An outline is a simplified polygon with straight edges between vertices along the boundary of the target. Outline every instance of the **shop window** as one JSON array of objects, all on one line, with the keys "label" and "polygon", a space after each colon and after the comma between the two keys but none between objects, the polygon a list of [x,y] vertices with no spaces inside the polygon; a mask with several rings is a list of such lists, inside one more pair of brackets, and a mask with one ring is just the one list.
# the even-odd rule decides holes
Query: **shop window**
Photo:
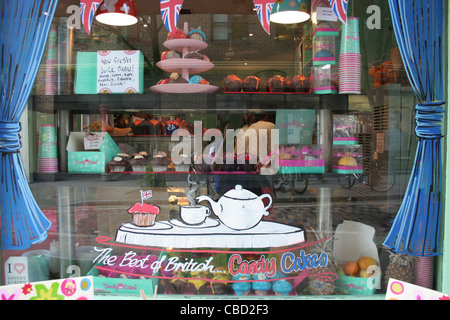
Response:
[{"label": "shop window", "polygon": [[[389,277],[414,282],[414,258],[392,254],[381,245],[400,206],[410,175],[417,142],[414,135],[414,95],[407,81],[391,27],[371,31],[361,25],[361,94],[338,94],[339,66],[334,45],[341,43],[338,36],[329,41],[313,38],[312,26],[274,26],[275,33],[270,36],[261,28],[256,17],[238,14],[190,15],[186,19],[190,26],[201,26],[209,41],[203,49],[189,52],[201,68],[186,76],[186,70],[161,70],[160,56],[182,59],[164,46],[168,33],[157,16],[158,31],[143,18],[138,26],[107,29],[94,25],[92,38],[81,30],[68,31],[58,17],[37,78],[28,111],[28,147],[31,191],[52,225],[46,241],[23,252],[1,251],[3,262],[15,256],[28,258],[29,282],[68,277],[73,274],[94,276],[96,293],[108,295],[134,294],[222,296],[238,298],[243,295],[265,296],[384,295]],[[105,53],[96,50],[112,51],[117,62],[110,76],[119,70],[140,84],[137,88],[122,83],[131,80],[124,76],[102,91],[113,94],[97,94],[98,71],[107,73],[111,69],[94,67]],[[216,89],[212,94],[158,93],[151,89],[191,85],[197,90]],[[46,172],[45,160],[49,153],[58,162],[57,172]],[[272,138],[261,134],[265,129],[278,131],[278,149],[272,146]],[[325,56],[327,63],[313,66],[313,54],[321,50]],[[68,32],[75,32],[74,51],[68,57]],[[240,133],[249,141],[240,155],[237,151]],[[233,59],[222,59],[229,42],[233,42]],[[229,219],[249,203],[245,218]],[[258,41],[248,41],[250,29]],[[245,56],[251,57],[245,65],[238,60]],[[150,41],[158,56],[147,48]],[[320,49],[312,52],[314,39]],[[124,67],[119,63],[133,61],[132,65]],[[130,49],[141,51],[135,57]],[[51,56],[58,56],[57,67]],[[223,150],[231,142],[232,148]]]}]

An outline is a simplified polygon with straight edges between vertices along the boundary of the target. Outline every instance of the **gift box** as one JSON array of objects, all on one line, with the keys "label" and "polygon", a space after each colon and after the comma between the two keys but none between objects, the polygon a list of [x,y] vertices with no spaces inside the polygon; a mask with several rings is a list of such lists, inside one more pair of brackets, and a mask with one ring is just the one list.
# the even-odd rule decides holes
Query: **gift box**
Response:
[{"label": "gift box", "polygon": [[313,39],[313,66],[330,65],[336,65],[336,37],[332,36],[321,36],[315,35]]},{"label": "gift box", "polygon": [[332,173],[346,174],[359,173],[363,173],[363,154],[361,145],[333,145]]},{"label": "gift box", "polygon": [[[374,294],[379,287],[380,289],[381,273],[379,257],[377,247],[374,241],[375,231],[374,227],[357,222],[347,220],[336,227],[335,238],[333,245],[333,253],[341,267],[339,271],[339,277],[335,282],[335,287],[338,294],[363,295],[369,295]],[[355,269],[349,273],[346,266],[353,264],[358,265]]]},{"label": "gift box", "polygon": [[333,11],[328,0],[311,0],[311,18],[313,29],[313,35],[330,36],[338,36],[339,32],[340,24],[335,13]]},{"label": "gift box", "polygon": [[300,145],[296,146],[281,146],[281,152],[280,157],[278,161],[279,168],[279,172],[284,174],[295,173],[325,173],[325,160],[323,157],[323,148],[319,145]]},{"label": "gift box", "polygon": [[[120,270],[113,271],[104,271],[95,267],[90,270],[88,275],[93,276],[94,282],[94,291],[97,292],[113,294],[132,294],[139,295],[142,289],[146,295],[153,295],[156,286],[159,282],[159,278],[152,278],[144,276],[139,277],[137,276],[130,276],[124,273]],[[137,270],[129,270],[133,273]]]},{"label": "gift box", "polygon": [[357,115],[333,115],[333,145],[353,145],[358,144],[358,139],[357,132],[358,126]]},{"label": "gift box", "polygon": [[[81,132],[71,132],[69,138],[66,149],[68,152],[68,172],[81,173],[102,173],[106,172],[106,167],[108,163],[116,154],[122,152],[118,146],[107,132],[93,132],[89,133]],[[96,137],[96,143],[90,143],[88,141],[86,145],[88,148],[98,144],[98,149],[87,150],[84,143],[89,139],[91,135]]]},{"label": "gift box", "polygon": [[337,94],[339,90],[339,71],[338,67],[329,64],[327,65],[317,66],[313,68],[311,79],[312,85],[312,94]]}]

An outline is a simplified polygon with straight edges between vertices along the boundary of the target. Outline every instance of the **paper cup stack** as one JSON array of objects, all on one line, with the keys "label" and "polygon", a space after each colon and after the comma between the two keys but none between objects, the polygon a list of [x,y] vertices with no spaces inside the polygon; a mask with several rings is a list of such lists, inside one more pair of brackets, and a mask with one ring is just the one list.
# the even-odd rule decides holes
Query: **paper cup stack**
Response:
[{"label": "paper cup stack", "polygon": [[56,133],[54,125],[42,125],[40,129],[39,147],[38,154],[38,171],[41,173],[58,173],[58,163],[56,142]]},{"label": "paper cup stack", "polygon": [[359,33],[359,23],[358,18],[350,17],[345,25],[343,25],[341,39],[341,50],[339,60],[340,73],[339,78],[339,94],[361,94],[361,59]]},{"label": "paper cup stack", "polygon": [[45,62],[45,95],[56,95],[57,89],[57,71],[58,67],[57,62],[57,52],[58,42],[57,44],[58,33],[55,28],[52,28],[48,34],[47,47],[47,59]]}]

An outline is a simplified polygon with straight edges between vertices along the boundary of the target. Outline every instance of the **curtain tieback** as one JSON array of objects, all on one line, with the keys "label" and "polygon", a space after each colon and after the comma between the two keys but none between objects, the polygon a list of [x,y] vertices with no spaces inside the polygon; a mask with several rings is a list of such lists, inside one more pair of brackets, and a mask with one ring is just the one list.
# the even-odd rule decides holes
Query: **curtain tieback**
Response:
[{"label": "curtain tieback", "polygon": [[439,139],[443,137],[442,132],[442,123],[444,110],[443,105],[446,103],[442,101],[433,102],[421,103],[417,104],[416,109],[416,134],[419,138],[432,139]]},{"label": "curtain tieback", "polygon": [[20,122],[10,122],[0,121],[0,153],[14,153],[19,151],[22,148],[20,132],[21,130],[21,126]]}]

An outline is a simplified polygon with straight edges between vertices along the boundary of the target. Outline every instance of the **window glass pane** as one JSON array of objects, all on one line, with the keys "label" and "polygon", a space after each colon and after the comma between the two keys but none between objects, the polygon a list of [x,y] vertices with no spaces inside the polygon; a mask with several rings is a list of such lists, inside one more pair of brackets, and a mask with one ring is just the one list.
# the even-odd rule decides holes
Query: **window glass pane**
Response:
[{"label": "window glass pane", "polygon": [[222,24],[216,23],[214,24],[213,33],[213,40],[228,40],[228,24]]},{"label": "window glass pane", "polygon": [[[411,281],[415,259],[391,254],[382,244],[401,205],[413,165],[417,141],[415,134],[414,107],[417,103],[400,58],[386,1],[381,11],[381,29],[367,29],[365,8],[356,6],[353,14],[359,18],[360,60],[339,65],[340,23],[334,32],[327,22],[326,35],[317,36],[318,21],[286,26],[273,25],[268,36],[255,13],[239,14],[199,14],[180,15],[177,27],[201,28],[209,41],[185,50],[167,41],[168,33],[159,14],[143,16],[138,25],[127,27],[109,27],[94,21],[91,36],[83,29],[68,29],[64,12],[54,18],[54,27],[35,81],[27,115],[23,117],[22,154],[32,193],[44,214],[52,224],[45,241],[22,252],[1,250],[3,263],[12,257],[28,257],[28,282],[64,278],[74,275],[94,275],[96,294],[111,295],[150,293],[156,289],[160,295],[225,295],[237,298],[244,295],[290,296],[384,294],[388,277]],[[360,94],[338,94],[343,82],[338,75],[361,67]],[[50,150],[58,165],[57,172],[49,172],[45,166]],[[377,279],[376,287],[367,287],[367,279]],[[374,275],[366,266],[376,265]],[[355,229],[364,230],[355,237]],[[115,290],[123,282],[123,290]]]}]

